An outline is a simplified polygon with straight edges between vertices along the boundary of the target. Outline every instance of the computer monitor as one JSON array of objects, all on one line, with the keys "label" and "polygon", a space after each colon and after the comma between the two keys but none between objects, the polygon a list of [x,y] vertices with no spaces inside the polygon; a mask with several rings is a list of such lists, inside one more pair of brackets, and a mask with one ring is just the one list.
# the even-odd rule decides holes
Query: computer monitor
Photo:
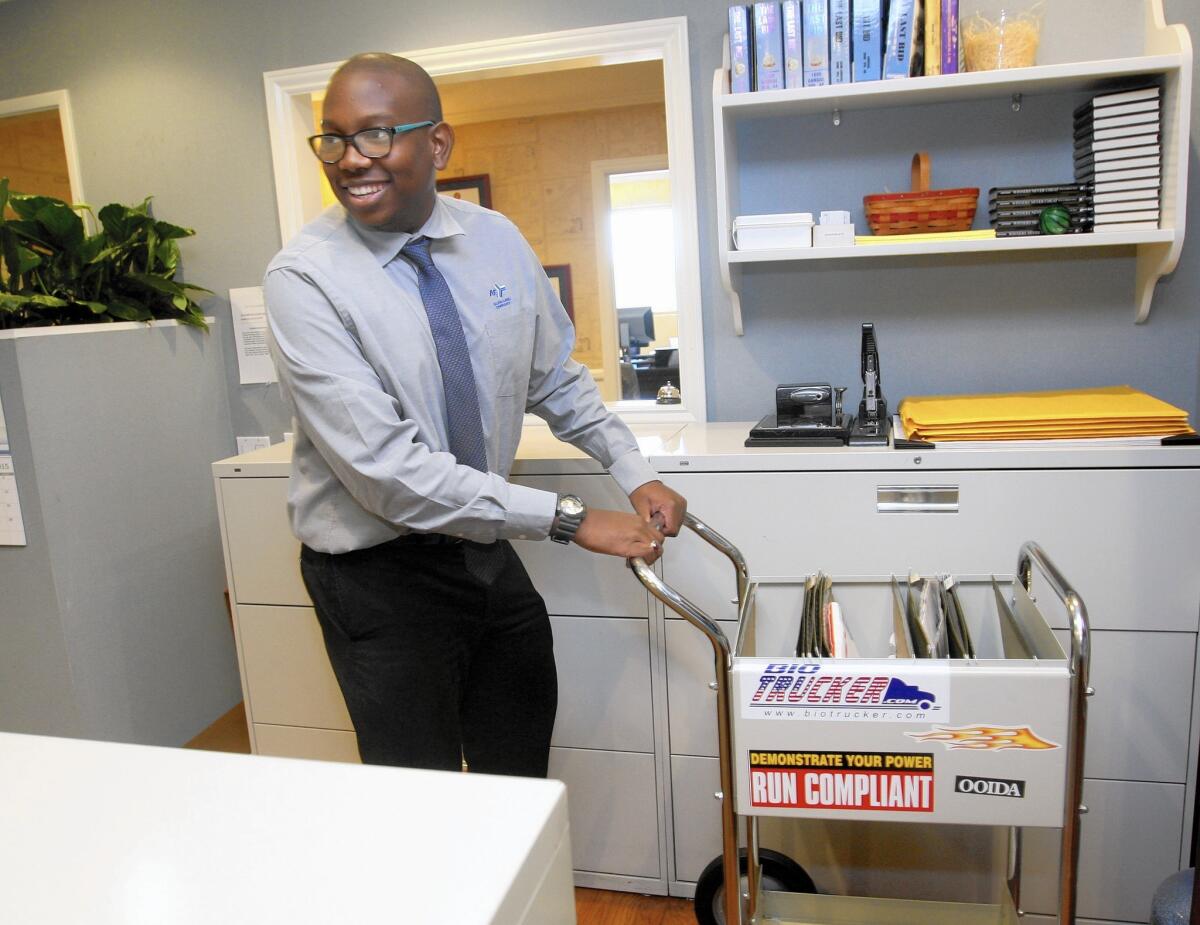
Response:
[{"label": "computer monitor", "polygon": [[618,308],[619,344],[622,352],[632,356],[639,354],[641,347],[649,345],[655,338],[653,311],[650,307]]}]

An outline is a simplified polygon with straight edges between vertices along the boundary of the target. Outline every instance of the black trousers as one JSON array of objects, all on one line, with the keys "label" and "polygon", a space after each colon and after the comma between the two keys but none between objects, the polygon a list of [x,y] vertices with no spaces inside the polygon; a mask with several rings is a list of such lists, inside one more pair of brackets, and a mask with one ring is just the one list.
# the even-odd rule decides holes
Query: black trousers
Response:
[{"label": "black trousers", "polygon": [[551,630],[545,606],[509,542],[501,541],[501,572],[490,585],[472,576],[464,565],[465,544],[414,535],[360,551],[333,555],[301,547],[301,571],[322,628],[327,650],[357,734],[363,763],[459,771],[463,758],[475,772],[545,777],[557,701],[557,683]]}]

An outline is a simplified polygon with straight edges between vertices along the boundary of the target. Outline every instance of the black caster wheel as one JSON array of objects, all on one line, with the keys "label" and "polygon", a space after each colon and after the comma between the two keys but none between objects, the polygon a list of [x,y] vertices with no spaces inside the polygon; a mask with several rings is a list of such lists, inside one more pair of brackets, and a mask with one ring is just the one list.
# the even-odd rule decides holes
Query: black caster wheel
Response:
[{"label": "black caster wheel", "polygon": [[[806,893],[817,893],[816,888],[811,878],[801,866],[785,855],[769,849],[758,849],[763,890]],[[698,925],[725,925],[724,897],[723,858],[719,855],[704,869],[697,882],[694,900],[694,910]],[[740,861],[741,887],[744,893],[747,885],[747,864],[746,849],[742,848],[739,854]]]}]

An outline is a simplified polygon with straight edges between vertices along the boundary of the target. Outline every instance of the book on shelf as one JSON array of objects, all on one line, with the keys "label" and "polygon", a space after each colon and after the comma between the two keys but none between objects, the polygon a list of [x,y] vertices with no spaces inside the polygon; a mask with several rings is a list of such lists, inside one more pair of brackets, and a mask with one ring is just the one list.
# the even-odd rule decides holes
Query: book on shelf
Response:
[{"label": "book on shelf", "polygon": [[[1041,230],[1040,219],[1035,217],[1022,219],[992,219],[990,223],[996,232],[1027,229]],[[1085,230],[1091,228],[1093,223],[1091,215],[1071,216],[1070,230]]]},{"label": "book on shelf", "polygon": [[1074,112],[1077,119],[1083,114],[1091,110],[1102,109],[1108,109],[1113,106],[1135,103],[1150,100],[1158,100],[1161,96],[1161,88],[1156,84],[1149,84],[1145,86],[1101,93],[1093,97],[1088,101],[1076,108]]},{"label": "book on shelf", "polygon": [[754,35],[753,39],[754,61],[754,90],[772,90],[784,88],[783,65],[783,51],[780,7],[777,0],[762,0],[753,4]]},{"label": "book on shelf", "polygon": [[733,5],[728,8],[728,17],[730,52],[730,88],[733,93],[750,92],[753,88],[753,57],[749,8],[744,5]]},{"label": "book on shelf", "polygon": [[1160,124],[1158,119],[1141,123],[1134,123],[1108,128],[1095,129],[1091,127],[1076,133],[1075,139],[1077,144],[1082,141],[1110,141],[1130,137],[1135,137],[1146,135],[1158,138],[1160,133]]},{"label": "book on shelf", "polygon": [[1024,198],[1036,196],[1077,195],[1087,192],[1085,185],[1077,183],[1066,183],[1064,184],[1041,184],[1018,186],[994,187],[989,189],[989,199]]},{"label": "book on shelf", "polygon": [[802,7],[803,53],[803,87],[824,86],[830,84],[829,15],[829,0],[803,0]]},{"label": "book on shelf", "polygon": [[940,73],[945,74],[958,73],[960,69],[959,14],[959,0],[926,0],[927,3],[935,3],[940,5],[941,35],[940,45],[941,51]]},{"label": "book on shelf", "polygon": [[1151,113],[1155,118],[1160,111],[1160,104],[1158,99],[1140,101],[1095,109],[1077,110],[1073,121],[1076,127],[1099,123],[1110,124],[1110,120],[1131,116],[1144,116]]},{"label": "book on shelf", "polygon": [[1137,221],[1109,224],[1097,229],[1097,231],[1112,232],[1151,230],[1158,230],[1159,224],[1157,220],[1151,221]]},{"label": "book on shelf", "polygon": [[1076,139],[1074,148],[1076,156],[1092,151],[1106,151],[1137,147],[1148,145],[1158,146],[1160,138],[1158,132],[1152,133],[1098,139],[1091,135],[1080,137]]},{"label": "book on shelf", "polygon": [[1159,198],[1155,195],[1134,199],[1094,202],[1093,211],[1099,221],[1100,215],[1117,214],[1130,211],[1159,210]]},{"label": "book on shelf", "polygon": [[784,74],[785,88],[798,88],[803,86],[803,53],[802,0],[782,0],[781,6],[784,52]]},{"label": "book on shelf", "polygon": [[835,85],[852,82],[851,15],[851,0],[829,0],[829,12],[830,82]]},{"label": "book on shelf", "polygon": [[882,75],[883,27],[884,0],[852,0],[852,41],[853,71],[852,78],[854,82],[880,79]]},{"label": "book on shelf", "polygon": [[1116,170],[1144,167],[1157,167],[1161,165],[1161,159],[1157,151],[1157,146],[1153,146],[1154,150],[1139,156],[1127,155],[1124,150],[1095,152],[1075,158],[1074,164],[1077,172]]},{"label": "book on shelf", "polygon": [[1121,212],[1094,216],[1094,225],[1097,231],[1118,223],[1127,223],[1147,220],[1157,222],[1160,216],[1157,204],[1154,208],[1137,211]]},{"label": "book on shelf", "polygon": [[1135,113],[1131,115],[1118,116],[1114,119],[1105,119],[1093,120],[1082,126],[1076,132],[1076,137],[1089,138],[1125,138],[1133,134],[1158,133],[1160,125],[1158,113]]},{"label": "book on shelf", "polygon": [[1156,180],[1160,177],[1160,168],[1156,166],[1145,166],[1130,169],[1092,170],[1081,172],[1076,176],[1079,181],[1094,183],[1098,187],[1105,183],[1112,181],[1139,180],[1152,178]]},{"label": "book on shelf", "polygon": [[[999,238],[1039,236],[1056,237],[1052,235],[1044,235],[1039,226],[1029,227],[996,229],[996,237]],[[1088,233],[1092,232],[1090,228],[1076,227],[1065,230],[1062,234],[1067,235]]]},{"label": "book on shelf", "polygon": [[1140,187],[1092,193],[1092,202],[1098,206],[1103,205],[1145,201],[1152,201],[1157,204],[1159,188],[1157,181],[1152,181],[1152,186]]},{"label": "book on shelf", "polygon": [[893,79],[909,77],[915,74],[918,40],[921,33],[919,24],[920,4],[917,0],[889,0],[888,8],[883,69],[883,79]]},{"label": "book on shelf", "polygon": [[941,25],[942,5],[941,0],[924,0],[925,5],[924,14],[924,72],[926,76],[935,76],[941,74],[942,54],[941,48],[942,36]]},{"label": "book on shelf", "polygon": [[1037,196],[1021,198],[993,199],[988,200],[989,212],[999,212],[1012,209],[1029,209],[1034,208],[1043,209],[1050,206],[1061,205],[1069,210],[1074,207],[1083,207],[1092,204],[1092,198],[1089,193],[1067,196]]},{"label": "book on shelf", "polygon": [[[989,219],[993,221],[1008,221],[1031,220],[1037,222],[1045,209],[1052,206],[1042,206],[1040,207],[989,210]],[[1061,203],[1053,203],[1054,206],[1063,206],[1071,217],[1091,217],[1094,208],[1090,205],[1080,204],[1068,205]]]},{"label": "book on shelf", "polygon": [[1121,178],[1107,177],[1092,183],[1093,197],[1108,195],[1112,193],[1134,191],[1158,191],[1160,182],[1157,172],[1153,176],[1128,178]]}]

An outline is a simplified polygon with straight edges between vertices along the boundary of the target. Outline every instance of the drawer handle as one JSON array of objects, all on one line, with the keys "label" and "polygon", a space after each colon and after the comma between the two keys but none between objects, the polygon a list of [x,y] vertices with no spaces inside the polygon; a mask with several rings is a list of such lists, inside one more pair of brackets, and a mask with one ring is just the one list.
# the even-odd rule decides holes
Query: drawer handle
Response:
[{"label": "drawer handle", "polygon": [[946,486],[877,486],[877,513],[959,513],[959,488],[955,484]]}]

